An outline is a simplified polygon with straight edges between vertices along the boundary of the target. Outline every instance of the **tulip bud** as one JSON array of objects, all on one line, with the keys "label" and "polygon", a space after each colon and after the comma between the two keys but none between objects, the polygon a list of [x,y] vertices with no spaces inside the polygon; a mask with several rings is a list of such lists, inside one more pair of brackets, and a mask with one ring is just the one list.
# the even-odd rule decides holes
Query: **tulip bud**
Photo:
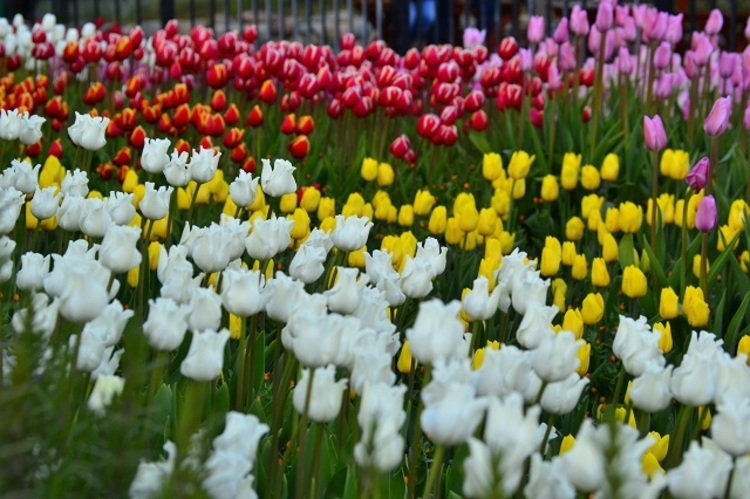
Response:
[{"label": "tulip bud", "polygon": [[410,142],[408,136],[405,134],[401,134],[391,143],[390,150],[391,154],[395,157],[399,159],[403,159],[407,152],[410,148]]},{"label": "tulip bud", "polygon": [[652,119],[647,116],[644,116],[644,137],[647,148],[653,151],[658,151],[666,147],[667,141],[666,133],[661,119],[659,115],[655,115]]},{"label": "tulip bud", "polygon": [[732,111],[732,102],[731,97],[721,97],[716,100],[710,113],[704,122],[704,129],[707,134],[711,136],[718,136],[723,134],[729,126],[729,121]]},{"label": "tulip bud", "polygon": [[633,265],[629,265],[623,270],[622,290],[625,295],[632,299],[639,298],[645,295],[648,287],[647,284],[647,280],[644,273],[637,267]]},{"label": "tulip bud", "polygon": [[599,293],[589,293],[584,300],[582,304],[582,310],[581,314],[584,322],[587,325],[595,325],[602,319],[604,311],[604,301],[602,295]]},{"label": "tulip bud", "polygon": [[716,227],[717,221],[717,211],[715,199],[712,194],[704,197],[701,200],[696,213],[695,227],[702,232],[710,232]]},{"label": "tulip bud", "polygon": [[594,258],[592,265],[591,279],[592,283],[595,287],[607,287],[610,282],[610,277],[607,269],[606,264],[603,258]]}]

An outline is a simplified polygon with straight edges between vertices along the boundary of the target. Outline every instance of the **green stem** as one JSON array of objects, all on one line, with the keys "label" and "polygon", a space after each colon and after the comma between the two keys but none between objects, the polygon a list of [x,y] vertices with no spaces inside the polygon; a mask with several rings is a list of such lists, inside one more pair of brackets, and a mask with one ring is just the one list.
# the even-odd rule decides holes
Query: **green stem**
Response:
[{"label": "green stem", "polygon": [[688,186],[683,203],[682,221],[681,234],[681,266],[680,270],[681,274],[680,285],[680,291],[679,296],[684,296],[684,292],[687,285],[689,265],[687,261],[688,229],[688,208],[689,200],[692,194],[692,189]]},{"label": "green stem", "polygon": [[650,242],[652,250],[656,253],[657,216],[658,206],[658,175],[659,171],[658,158],[658,151],[652,151],[652,195],[651,199],[652,203],[651,221],[650,234]]},{"label": "green stem", "polygon": [[200,189],[201,185],[201,183],[196,182],[196,186],[192,196],[191,203],[188,216],[188,221],[191,226],[193,225],[193,218],[194,210],[199,189]]},{"label": "green stem", "polygon": [[700,275],[701,286],[703,291],[704,299],[708,303],[708,233],[702,233],[701,250]]},{"label": "green stem", "polygon": [[549,438],[551,434],[552,428],[557,416],[556,414],[551,414],[548,421],[543,440],[541,444],[539,451],[543,458],[546,453],[546,449]]},{"label": "green stem", "polygon": [[434,487],[441,468],[445,453],[445,447],[439,444],[436,448],[432,463],[431,464],[427,481],[423,494],[423,498],[427,499],[431,497],[432,490]]},{"label": "green stem", "polygon": [[297,499],[301,499],[304,494],[305,486],[304,488],[305,469],[307,461],[306,458],[306,446],[310,403],[312,398],[313,384],[315,373],[315,369],[310,368],[310,373],[302,416],[300,425],[299,442],[299,452],[297,462],[297,472],[295,496]]},{"label": "green stem", "polygon": [[315,434],[312,458],[313,460],[313,466],[310,478],[310,486],[306,488],[309,492],[309,496],[313,499],[320,497],[319,488],[321,481],[320,473],[322,460],[322,444],[325,431],[325,423],[316,423],[314,427]]},{"label": "green stem", "polygon": [[[410,443],[408,469],[407,498],[414,499],[416,496],[418,459],[421,451],[421,424],[420,420],[421,414],[424,405],[420,398],[416,411],[413,404],[411,408],[411,417],[413,421],[412,432]],[[426,366],[422,386],[426,386],[431,376],[431,366]]]},{"label": "green stem", "polygon": [[235,407],[237,411],[244,412],[245,370],[247,344],[246,329],[247,317],[241,317],[240,332],[240,340],[238,350],[238,360],[236,392]]},{"label": "green stem", "polygon": [[681,456],[682,456],[684,439],[688,424],[691,418],[694,408],[690,406],[684,405],[680,411],[675,429],[670,439],[670,443],[667,455],[665,461],[665,468],[670,469],[676,467],[679,463]]}]

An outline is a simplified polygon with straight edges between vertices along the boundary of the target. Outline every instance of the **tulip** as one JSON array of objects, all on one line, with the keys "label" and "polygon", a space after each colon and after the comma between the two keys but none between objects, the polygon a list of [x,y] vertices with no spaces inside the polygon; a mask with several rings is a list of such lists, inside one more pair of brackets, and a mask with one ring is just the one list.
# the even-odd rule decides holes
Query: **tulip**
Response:
[{"label": "tulip", "polygon": [[296,192],[297,185],[293,175],[295,168],[289,161],[281,159],[276,159],[272,168],[270,160],[263,157],[262,161],[263,167],[261,174],[261,185],[265,194],[275,197],[280,197],[285,194]]},{"label": "tulip", "polygon": [[589,293],[583,301],[581,314],[584,323],[588,325],[595,325],[602,319],[604,312],[604,301],[602,295],[599,293]]},{"label": "tulip", "polygon": [[617,180],[619,173],[619,157],[614,153],[609,153],[604,159],[600,169],[600,175],[603,180],[612,182]]},{"label": "tulip", "polygon": [[93,117],[88,114],[81,114],[76,111],[76,119],[74,125],[68,128],[69,135],[74,144],[90,151],[95,151],[102,148],[106,144],[105,131],[110,121],[109,118]]},{"label": "tulip", "polygon": [[715,102],[711,111],[704,122],[704,129],[707,134],[713,137],[721,135],[728,129],[732,110],[732,102],[731,97],[720,97]]},{"label": "tulip", "polygon": [[699,191],[705,187],[706,187],[710,171],[710,161],[708,157],[702,157],[687,174],[686,179],[686,183],[695,191]]},{"label": "tulip", "polygon": [[588,35],[589,30],[588,13],[577,4],[575,4],[570,14],[570,30],[576,35],[580,37]]},{"label": "tulip", "polygon": [[544,38],[544,18],[541,16],[531,16],[528,23],[527,32],[527,40],[532,44],[537,44],[541,42]]},{"label": "tulip", "polygon": [[716,227],[717,221],[717,211],[715,199],[713,195],[709,195],[702,198],[696,213],[695,227],[702,232],[711,232]]},{"label": "tulip", "polygon": [[674,290],[670,287],[662,288],[659,309],[659,314],[665,319],[672,319],[676,318],[679,312],[678,301],[678,297]]},{"label": "tulip", "polygon": [[609,30],[612,26],[614,19],[614,9],[613,4],[607,1],[599,2],[595,23],[596,28],[603,33]]},{"label": "tulip", "polygon": [[194,332],[187,355],[181,364],[180,369],[181,374],[186,377],[198,381],[211,381],[221,374],[224,362],[224,347],[230,335],[229,331],[225,328],[217,332],[210,329],[199,332]]},{"label": "tulip", "polygon": [[707,34],[711,36],[716,35],[722,30],[724,20],[721,11],[717,9],[712,9],[710,13],[704,29]]},{"label": "tulip", "polygon": [[644,133],[644,137],[647,148],[653,151],[658,151],[664,148],[667,143],[667,136],[661,119],[659,115],[655,115],[652,119],[647,116],[644,116],[644,125],[643,129]]}]

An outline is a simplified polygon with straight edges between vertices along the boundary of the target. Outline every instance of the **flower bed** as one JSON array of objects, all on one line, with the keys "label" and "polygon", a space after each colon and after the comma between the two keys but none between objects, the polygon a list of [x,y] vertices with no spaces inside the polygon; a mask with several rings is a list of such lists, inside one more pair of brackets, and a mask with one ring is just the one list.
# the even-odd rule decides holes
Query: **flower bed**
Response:
[{"label": "flower bed", "polygon": [[[489,53],[482,33],[467,30],[463,47],[429,46],[400,55],[379,41],[360,47],[352,34],[342,37],[340,50],[280,41],[256,47],[254,27],[217,37],[201,26],[181,36],[174,21],[148,39],[138,26],[130,31],[65,28],[48,15],[29,29],[20,18],[0,23],[0,288],[3,319],[0,340],[0,451],[5,458],[0,483],[4,495],[173,497],[505,497],[571,497],[588,492],[600,497],[743,497],[747,488],[750,442],[744,427],[750,413],[748,233],[750,51],[730,54],[717,45],[723,17],[714,10],[702,31],[684,36],[681,16],[601,2],[594,20],[578,7],[545,39],[542,18],[530,19],[527,48],[508,37]],[[689,37],[687,52],[674,52]]]}]

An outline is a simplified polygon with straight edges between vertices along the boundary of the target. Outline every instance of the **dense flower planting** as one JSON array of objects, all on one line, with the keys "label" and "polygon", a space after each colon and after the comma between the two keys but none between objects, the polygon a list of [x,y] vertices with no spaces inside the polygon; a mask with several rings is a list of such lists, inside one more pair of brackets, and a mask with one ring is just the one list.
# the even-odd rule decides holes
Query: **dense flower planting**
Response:
[{"label": "dense flower planting", "polygon": [[20,18],[0,21],[0,453],[0,492],[11,496],[250,497],[623,497],[745,497],[750,486],[749,235],[745,217],[750,210],[750,49],[735,54],[721,48],[722,13],[715,9],[701,31],[683,33],[683,16],[603,1],[593,17],[577,5],[546,39],[543,18],[531,17],[524,47],[511,37],[486,48],[483,33],[467,28],[463,46],[429,46],[400,55],[379,40],[362,47],[351,34],[342,36],[340,49],[282,41],[258,44],[254,27],[217,36],[201,26],[185,32],[175,20],[148,38],[140,27],[62,26],[50,14],[30,27]]}]

